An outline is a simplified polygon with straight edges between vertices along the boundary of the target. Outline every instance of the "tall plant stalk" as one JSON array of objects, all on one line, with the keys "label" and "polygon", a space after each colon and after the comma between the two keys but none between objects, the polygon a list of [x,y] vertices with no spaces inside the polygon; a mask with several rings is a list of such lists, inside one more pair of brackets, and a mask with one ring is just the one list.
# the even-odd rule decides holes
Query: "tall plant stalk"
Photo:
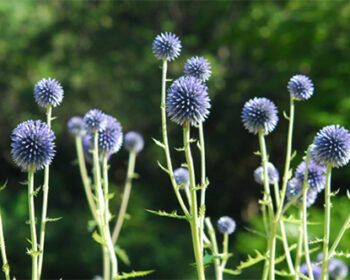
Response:
[{"label": "tall plant stalk", "polygon": [[3,265],[2,264],[2,269],[5,275],[6,280],[10,280],[10,267],[7,260],[6,250],[5,243],[4,235],[3,231],[3,227],[1,211],[0,212],[0,245],[2,261]]},{"label": "tall plant stalk", "polygon": [[[207,227],[211,245],[212,253],[217,256],[219,255],[219,252],[216,238],[215,231],[210,220],[210,218],[205,218],[205,222]],[[221,266],[220,260],[219,258],[215,258],[214,261],[215,275],[215,279],[218,280],[223,280],[223,270]]]},{"label": "tall plant stalk", "polygon": [[[300,271],[300,267],[302,255],[303,235],[303,225],[300,223],[298,227],[298,236],[297,249],[295,259],[295,269],[296,271]],[[302,205],[299,205],[299,217],[301,221],[302,219]],[[299,277],[296,273],[295,276],[294,280],[299,280]]]}]

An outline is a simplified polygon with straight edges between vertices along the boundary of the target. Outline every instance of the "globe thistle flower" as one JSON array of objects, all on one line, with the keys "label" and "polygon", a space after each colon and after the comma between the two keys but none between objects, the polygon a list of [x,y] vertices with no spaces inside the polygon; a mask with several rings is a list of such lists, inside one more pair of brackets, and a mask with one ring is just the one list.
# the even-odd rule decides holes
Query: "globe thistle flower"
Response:
[{"label": "globe thistle flower", "polygon": [[[320,265],[319,265],[312,267],[312,272],[314,279],[315,280],[319,280],[321,279],[321,275],[322,269]],[[308,271],[307,264],[305,263],[300,266],[300,273],[306,276],[309,276]]]},{"label": "globe thistle flower", "polygon": [[165,59],[169,61],[173,60],[179,56],[181,51],[181,42],[178,37],[174,34],[172,33],[167,32],[157,35],[153,42],[153,46],[152,49],[155,56],[159,59]]},{"label": "globe thistle flower", "polygon": [[123,136],[122,132],[122,128],[120,124],[115,118],[108,115],[105,115],[106,124],[105,128],[99,131],[98,134],[98,141],[99,151],[109,153],[114,153],[118,152],[121,147],[122,143]]},{"label": "globe thistle flower", "polygon": [[85,128],[90,132],[98,131],[104,129],[106,126],[107,125],[106,114],[105,114],[101,111],[97,109],[93,109],[86,113],[86,114],[83,119],[85,124]]},{"label": "globe thistle flower", "polygon": [[72,135],[77,136],[81,136],[85,135],[86,131],[85,128],[85,124],[83,118],[79,116],[73,116],[72,119],[71,117],[67,123],[67,126],[68,130]]},{"label": "globe thistle flower", "polygon": [[350,157],[350,134],[348,130],[338,125],[330,125],[325,127],[319,131],[314,139],[313,146],[311,150],[311,157],[317,164],[326,166],[331,163],[333,167],[339,167],[347,165],[349,161]]},{"label": "globe thistle flower", "polygon": [[[303,188],[303,181],[301,181],[294,177],[294,178],[290,180],[287,184],[286,193],[287,200],[290,201],[294,199],[296,197],[302,192]],[[306,197],[306,206],[309,207],[314,204],[317,198],[318,192],[314,189],[310,188],[307,190]],[[300,195],[299,199],[298,197],[297,203],[301,203],[303,199],[303,195]]]},{"label": "globe thistle flower", "polygon": [[178,79],[174,81],[168,90],[168,94],[167,99],[166,106],[168,114],[171,120],[180,125],[184,125],[188,121],[190,121],[190,124],[194,126],[205,120],[209,114],[210,103],[210,99],[208,95],[208,88],[201,81],[196,78],[189,76],[183,76]]},{"label": "globe thistle flower", "polygon": [[347,265],[346,264],[346,263],[339,259],[332,258],[329,260],[328,267],[328,272],[330,276],[334,279],[345,279],[349,273],[349,270]]},{"label": "globe thistle flower", "polygon": [[[313,160],[309,160],[308,169],[308,183],[310,187],[311,188],[316,190],[320,192],[324,189],[326,182],[326,178],[325,174],[326,170],[326,167],[316,164]],[[299,181],[303,182],[304,180],[305,171],[306,167],[306,162],[304,161],[300,163],[296,169],[295,176]]]},{"label": "globe thistle flower", "polygon": [[236,227],[236,223],[235,222],[232,218],[227,216],[224,216],[220,218],[217,223],[217,226],[220,233],[225,234],[225,233],[230,235],[231,234],[235,231]]},{"label": "globe thistle flower", "polygon": [[273,102],[266,98],[260,98],[256,97],[246,102],[243,108],[241,115],[244,127],[251,133],[258,134],[260,128],[261,132],[266,135],[273,131],[278,121],[277,110],[276,106]]},{"label": "globe thistle flower", "polygon": [[127,151],[132,152],[138,153],[142,151],[144,146],[144,140],[141,134],[137,132],[133,131],[129,131],[131,132],[126,133],[124,137],[124,146]]},{"label": "globe thistle flower", "polygon": [[184,168],[176,168],[178,169],[174,170],[174,176],[176,184],[181,188],[179,189],[184,189],[189,186],[190,182],[189,173],[188,169]]},{"label": "globe thistle flower", "polygon": [[204,82],[208,80],[210,78],[211,74],[211,67],[207,59],[200,57],[196,56],[189,59],[188,59],[184,67],[184,71],[185,75],[190,76],[192,76]]},{"label": "globe thistle flower", "polygon": [[39,120],[37,121],[30,120],[20,123],[13,131],[11,137],[11,152],[14,162],[24,171],[30,171],[32,167],[36,171],[41,169],[50,164],[55,154],[55,136],[53,132],[47,124]]},{"label": "globe thistle flower", "polygon": [[[268,162],[267,164],[267,168],[269,180],[268,179],[269,183],[270,184],[272,185],[278,182],[279,178],[279,173],[272,163]],[[257,183],[261,185],[265,184],[264,183],[264,171],[263,166],[259,166],[254,172],[254,178]]]},{"label": "globe thistle flower", "polygon": [[47,79],[44,78],[37,82],[34,89],[34,96],[36,103],[40,106],[45,108],[49,106],[56,107],[62,102],[64,93],[63,89],[61,85],[57,80],[49,78]]},{"label": "globe thistle flower", "polygon": [[293,97],[297,100],[306,100],[310,98],[313,94],[314,90],[314,86],[313,83],[307,76],[303,75],[294,75],[289,81],[287,86],[288,90]]}]

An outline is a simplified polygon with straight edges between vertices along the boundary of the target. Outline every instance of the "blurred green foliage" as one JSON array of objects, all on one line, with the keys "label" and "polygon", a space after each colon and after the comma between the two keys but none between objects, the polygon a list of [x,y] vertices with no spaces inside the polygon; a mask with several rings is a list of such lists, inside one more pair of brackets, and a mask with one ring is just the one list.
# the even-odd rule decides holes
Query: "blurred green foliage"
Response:
[{"label": "blurred green foliage", "polygon": [[[169,75],[174,78],[180,76],[186,59],[194,55],[203,55],[212,63],[213,76],[208,83],[212,100],[211,114],[205,126],[208,174],[211,184],[208,191],[208,215],[215,220],[222,215],[230,215],[238,221],[238,234],[232,238],[231,247],[236,256],[228,264],[233,269],[240,258],[262,246],[261,238],[248,233],[245,228],[259,223],[257,201],[263,190],[253,182],[252,172],[259,164],[259,158],[252,154],[258,148],[257,139],[245,131],[240,122],[240,112],[245,101],[254,96],[265,96],[275,101],[280,109],[280,123],[275,132],[268,137],[270,158],[281,171],[283,165],[287,123],[281,113],[288,108],[287,82],[293,74],[302,73],[311,77],[315,84],[315,94],[308,102],[297,102],[294,147],[300,152],[292,164],[294,168],[319,128],[327,124],[338,123],[350,128],[350,79],[349,33],[350,29],[350,3],[346,1],[166,1],[44,1],[22,0],[18,1],[0,1],[0,86],[1,90],[0,117],[1,134],[0,149],[2,153],[1,170],[1,181],[9,180],[8,188],[0,194],[0,206],[3,211],[8,255],[12,270],[18,279],[29,276],[30,258],[24,254],[29,231],[27,227],[26,190],[18,183],[24,180],[24,174],[14,167],[10,157],[9,136],[16,124],[29,118],[44,119],[44,112],[36,106],[32,94],[34,84],[42,77],[53,77],[60,80],[65,90],[64,103],[53,112],[58,118],[53,125],[57,138],[57,155],[52,166],[49,205],[49,217],[64,217],[60,221],[48,225],[43,278],[91,278],[100,271],[102,261],[99,246],[92,239],[87,227],[90,216],[75,162],[74,144],[66,132],[65,124],[72,115],[82,115],[91,108],[99,108],[119,119],[125,130],[138,130],[145,136],[146,148],[139,156],[136,167],[140,177],[134,184],[129,211],[131,219],[126,222],[120,238],[120,246],[128,252],[131,266],[121,264],[121,271],[156,269],[155,273],[148,278],[193,278],[193,257],[187,223],[154,216],[143,209],[168,210],[178,209],[166,175],[157,168],[156,160],[163,160],[162,151],[151,142],[151,137],[160,138],[160,65],[151,52],[153,37],[163,31],[173,31],[181,38],[183,46],[181,57],[169,65]],[[111,159],[110,175],[116,197],[112,204],[113,210],[118,208],[126,167],[127,153],[122,151]],[[332,235],[340,226],[346,212],[350,211],[349,201],[340,198],[335,203]],[[350,174],[349,167],[334,171],[333,184],[344,196]],[[181,130],[175,125],[169,123],[171,144],[175,147],[181,146]],[[317,206],[310,211],[312,219],[321,220],[322,196]],[[256,266],[241,277],[259,278],[260,267]],[[175,166],[180,165],[184,159],[181,153],[174,153]],[[349,233],[341,244],[343,249],[350,248]],[[309,232],[320,235],[322,231],[316,227]],[[43,175],[39,172],[35,181],[40,184]],[[35,203],[40,210],[40,198]]]}]

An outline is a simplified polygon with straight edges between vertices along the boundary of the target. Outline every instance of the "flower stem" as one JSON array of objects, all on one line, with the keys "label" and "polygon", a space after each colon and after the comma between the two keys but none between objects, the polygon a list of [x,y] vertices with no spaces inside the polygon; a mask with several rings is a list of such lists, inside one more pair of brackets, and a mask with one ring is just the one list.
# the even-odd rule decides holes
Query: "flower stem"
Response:
[{"label": "flower stem", "polygon": [[327,270],[329,258],[328,254],[328,250],[330,233],[330,229],[331,207],[331,177],[332,165],[331,163],[327,165],[326,177],[325,196],[325,209],[324,226],[323,247],[323,260],[322,265],[321,280],[325,280],[327,277]]},{"label": "flower stem", "polygon": [[[49,184],[49,165],[46,165],[45,168],[44,174],[43,195],[42,213],[40,231],[40,241],[39,245],[40,251],[38,265],[38,279],[42,278],[41,277],[43,261],[44,249],[45,238],[45,234],[47,211],[48,204]],[[49,105],[47,108],[46,117],[47,115],[47,124],[51,129],[52,111],[52,107]]]},{"label": "flower stem", "polygon": [[120,231],[122,227],[125,216],[126,211],[128,204],[129,199],[132,186],[132,180],[134,176],[135,163],[136,159],[136,153],[131,151],[129,154],[129,158],[127,172],[127,176],[125,184],[123,196],[122,201],[118,215],[118,217],[113,231],[112,240],[113,244],[116,244]]},{"label": "flower stem", "polygon": [[79,165],[80,173],[88,203],[90,210],[95,221],[98,221],[96,209],[96,205],[94,200],[93,195],[91,188],[90,182],[87,171],[85,161],[82,143],[82,137],[80,136],[76,136],[75,139],[76,149],[78,161]]},{"label": "flower stem", "polygon": [[263,132],[259,128],[259,134],[258,132],[259,139],[259,143],[262,161],[262,165],[264,170],[264,188],[267,200],[266,200],[269,216],[270,226],[269,247],[269,270],[270,280],[275,280],[275,275],[274,271],[275,269],[275,252],[276,242],[277,226],[274,220],[274,213],[271,196],[270,190],[267,163],[268,162],[267,157],[266,146]]},{"label": "flower stem", "polygon": [[224,233],[223,244],[222,242],[223,252],[224,257],[220,268],[223,271],[225,267],[227,262],[228,246],[228,237],[229,237],[228,233]]},{"label": "flower stem", "polygon": [[112,266],[112,279],[116,279],[118,275],[118,265],[116,256],[113,243],[112,240],[109,225],[109,189],[108,170],[108,166],[106,153],[104,151],[102,158],[103,165],[102,170],[103,168],[103,185],[105,204],[104,221],[105,241],[106,241],[109,254]]},{"label": "flower stem", "polygon": [[[302,250],[303,236],[302,231],[303,233],[303,228],[302,224],[299,224],[298,229],[298,239],[296,255],[295,262],[295,269],[298,273],[300,270],[300,266],[302,254]],[[302,205],[300,205],[299,208],[299,216],[301,220],[302,218]],[[299,276],[296,274],[294,279],[297,280],[299,280]]]},{"label": "flower stem", "polygon": [[3,229],[2,218],[1,211],[0,214],[0,245],[2,260],[3,264],[2,269],[5,275],[6,279],[6,280],[10,280],[10,267],[7,260],[5,243]]},{"label": "flower stem", "polygon": [[206,279],[205,278],[203,259],[203,254],[200,239],[201,234],[197,231],[200,230],[199,225],[197,199],[195,178],[194,167],[191,153],[190,144],[190,125],[188,121],[184,126],[183,131],[183,138],[186,160],[188,167],[190,179],[191,197],[191,212],[192,216],[190,222],[191,227],[192,239],[197,270],[198,278],[200,280]]},{"label": "flower stem", "polygon": [[174,175],[169,147],[167,132],[166,109],[166,86],[167,64],[167,60],[165,59],[163,60],[162,75],[162,85],[161,100],[161,104],[160,109],[161,107],[162,126],[162,130],[164,149],[166,157],[167,167],[170,179],[175,193],[179,203],[183,211],[186,216],[189,216],[189,213],[184,203],[176,183]]},{"label": "flower stem", "polygon": [[338,245],[346,230],[349,229],[350,221],[350,214],[349,214],[345,222],[336,238],[330,250],[329,251],[328,257],[331,258],[332,258]]},{"label": "flower stem", "polygon": [[[214,228],[213,227],[209,217],[207,217],[206,219],[205,217],[205,222],[208,229],[209,238],[210,238],[212,252],[215,256],[219,255],[219,251],[218,249],[216,237]],[[215,275],[215,279],[218,280],[223,280],[223,272],[221,268],[220,260],[219,258],[215,258],[214,261]]]},{"label": "flower stem", "polygon": [[38,251],[37,242],[36,225],[34,201],[34,167],[31,167],[29,171],[28,172],[28,201],[30,225],[31,240],[32,250],[31,248],[32,266],[32,280],[37,280],[38,278],[38,270],[37,272],[38,264]]},{"label": "flower stem", "polygon": [[308,179],[308,171],[310,156],[310,147],[307,151],[305,163],[305,171],[303,185],[303,191],[302,212],[302,232],[304,243],[304,247],[305,259],[307,266],[308,273],[310,280],[314,280],[311,263],[309,249],[308,239],[307,220],[307,192],[309,188]]}]

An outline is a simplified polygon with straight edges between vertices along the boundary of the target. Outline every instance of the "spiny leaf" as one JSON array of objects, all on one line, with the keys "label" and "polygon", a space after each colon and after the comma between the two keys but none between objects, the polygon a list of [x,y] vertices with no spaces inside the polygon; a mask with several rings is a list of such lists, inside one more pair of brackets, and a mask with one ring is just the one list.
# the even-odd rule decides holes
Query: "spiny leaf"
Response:
[{"label": "spiny leaf", "polygon": [[189,141],[189,143],[193,143],[197,141],[198,140],[194,138],[190,138]]},{"label": "spiny leaf", "polygon": [[185,151],[185,148],[184,147],[180,147],[178,148],[174,148],[176,151],[181,152]]},{"label": "spiny leaf", "polygon": [[221,258],[220,256],[216,255],[214,255],[206,253],[203,258],[204,266],[205,266],[211,263],[211,261],[212,263],[214,259]]},{"label": "spiny leaf", "polygon": [[206,206],[205,205],[201,205],[199,209],[199,215],[200,217],[204,217],[205,215],[206,210]]},{"label": "spiny leaf", "polygon": [[275,270],[275,274],[280,276],[283,277],[292,277],[295,275],[287,272],[288,271],[282,270]]},{"label": "spiny leaf", "polygon": [[119,247],[120,246],[115,246],[115,252],[120,259],[123,263],[129,266],[130,264],[130,260],[125,250]]},{"label": "spiny leaf", "polygon": [[105,241],[106,240],[102,240],[104,239],[99,235],[97,231],[94,231],[92,235],[92,238],[98,243],[104,246],[106,246],[107,245]]},{"label": "spiny leaf", "polygon": [[60,220],[64,217],[51,218],[47,217],[49,218],[46,218],[46,222],[55,222]]},{"label": "spiny leaf", "polygon": [[27,254],[31,256],[35,256],[34,257],[38,256],[43,252],[39,250],[37,251],[33,251],[32,249],[28,249],[27,247],[26,252]]},{"label": "spiny leaf", "polygon": [[262,237],[266,239],[267,239],[267,238],[266,234],[263,233],[251,228],[245,227],[244,226],[245,231],[246,229],[247,231]]},{"label": "spiny leaf", "polygon": [[170,174],[170,171],[166,168],[158,161],[157,162],[158,166],[165,172],[169,174]]},{"label": "spiny leaf", "polygon": [[350,258],[350,253],[349,251],[343,252],[345,251],[337,251],[332,255],[339,257],[341,257]]},{"label": "spiny leaf", "polygon": [[27,180],[19,182],[19,184],[24,185],[22,186],[27,186],[28,185],[28,181]]},{"label": "spiny leaf", "polygon": [[266,256],[265,256],[257,250],[255,250],[256,256],[252,257],[253,256],[248,255],[248,257],[246,261],[241,261],[239,265],[238,265],[234,271],[240,271],[244,269],[254,265],[266,259]]},{"label": "spiny leaf", "polygon": [[[287,217],[283,215],[281,219],[286,222],[297,224],[301,224],[302,222],[301,220],[296,218],[292,215],[291,215]],[[312,222],[307,222],[307,225],[320,225],[320,223]]]},{"label": "spiny leaf", "polygon": [[259,151],[257,151],[253,153],[254,155],[261,156],[261,152]]},{"label": "spiny leaf", "polygon": [[170,213],[164,211],[158,210],[160,211],[156,211],[147,209],[145,210],[153,214],[166,217],[175,218],[180,219],[189,220],[189,217],[184,216],[180,215],[177,214],[177,210],[176,212],[175,210]]},{"label": "spiny leaf", "polygon": [[286,111],[283,111],[283,115],[285,119],[289,121],[290,119],[291,118],[287,115]]},{"label": "spiny leaf", "polygon": [[0,191],[4,190],[6,188],[8,181],[7,179],[4,184],[0,187]]},{"label": "spiny leaf", "polygon": [[[280,263],[286,258],[286,254],[283,254],[283,255],[275,259],[275,264],[279,264]],[[293,244],[289,247],[289,251],[292,251],[296,249],[297,248],[297,244]]]},{"label": "spiny leaf", "polygon": [[188,168],[188,167],[187,163],[183,163],[182,162],[181,167],[189,169]]},{"label": "spiny leaf", "polygon": [[140,277],[148,275],[154,272],[154,270],[148,270],[144,271],[134,271],[127,273],[123,272],[122,275],[118,275],[116,278],[116,280],[120,280],[124,279]]},{"label": "spiny leaf", "polygon": [[304,276],[306,275],[299,273],[301,272],[296,271],[295,273],[302,279],[310,280],[311,279],[307,276]]},{"label": "spiny leaf", "polygon": [[165,149],[165,145],[163,143],[152,137],[152,139],[155,143],[155,144],[164,149]]},{"label": "spiny leaf", "polygon": [[315,240],[310,240],[309,243],[309,245],[311,245],[319,243],[323,243],[323,239],[317,238],[313,239]]},{"label": "spiny leaf", "polygon": [[241,271],[239,270],[234,270],[225,268],[223,271],[224,273],[232,275],[237,275],[241,274]]},{"label": "spiny leaf", "polygon": [[35,197],[36,197],[39,192],[41,188],[41,186],[37,187],[31,195]]},{"label": "spiny leaf", "polygon": [[297,153],[297,152],[298,151],[294,150],[291,156],[290,161],[291,161],[296,157]]},{"label": "spiny leaf", "polygon": [[197,144],[197,148],[201,151],[201,148],[200,141],[197,141],[196,146]]}]

